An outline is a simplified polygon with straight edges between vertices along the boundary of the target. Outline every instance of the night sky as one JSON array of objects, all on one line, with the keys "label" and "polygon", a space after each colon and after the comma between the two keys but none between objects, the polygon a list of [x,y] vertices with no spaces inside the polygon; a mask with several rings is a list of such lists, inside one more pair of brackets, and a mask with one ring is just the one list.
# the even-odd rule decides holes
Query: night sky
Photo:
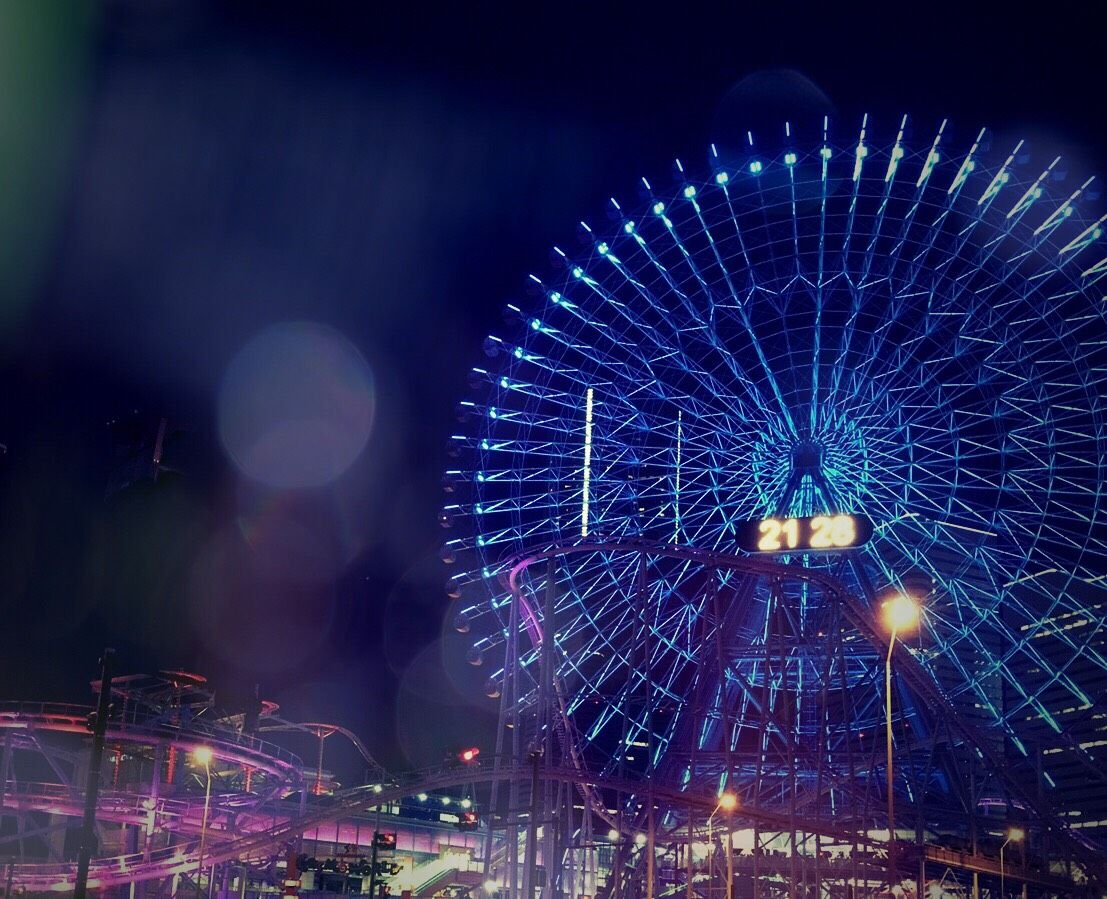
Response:
[{"label": "night sky", "polygon": [[[635,201],[639,176],[667,184],[675,156],[699,166],[714,137],[819,107],[817,95],[783,91],[719,108],[730,87],[754,72],[788,67],[810,77],[836,107],[837,134],[854,134],[865,111],[878,134],[893,133],[905,111],[925,136],[946,116],[960,145],[988,125],[1002,148],[1025,136],[1038,159],[1064,151],[1066,178],[1075,186],[1104,167],[1103,32],[1081,7],[1051,3],[1025,15],[1013,6],[734,4],[711,6],[510,5],[478,8],[340,3],[23,2],[0,6],[0,656],[0,699],[87,700],[100,648],[114,645],[127,672],[185,667],[208,675],[223,705],[232,708],[257,685],[293,719],[337,721],[359,732],[384,762],[400,767],[429,761],[449,743],[484,739],[482,672],[463,664],[467,639],[452,633],[438,521],[446,442],[485,334],[503,329],[502,305],[522,301],[527,272],[545,270],[551,246],[575,241],[578,220],[599,218],[608,195]],[[371,417],[366,444],[303,447],[306,466],[357,456],[341,475],[320,487],[259,482],[228,457],[225,419],[240,367],[266,357],[239,351],[281,322],[336,353],[330,387]],[[163,417],[167,423],[163,470],[154,484],[143,471]]]}]

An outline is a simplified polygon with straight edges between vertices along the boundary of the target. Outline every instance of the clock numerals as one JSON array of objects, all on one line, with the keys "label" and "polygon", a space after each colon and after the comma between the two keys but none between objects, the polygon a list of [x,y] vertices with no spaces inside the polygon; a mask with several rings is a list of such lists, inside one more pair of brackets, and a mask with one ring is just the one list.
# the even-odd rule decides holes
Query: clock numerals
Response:
[{"label": "clock numerals", "polygon": [[777,552],[845,549],[866,543],[871,535],[871,526],[867,519],[848,514],[814,516],[809,518],[770,518],[748,523],[745,527],[756,525],[756,539],[744,538],[741,542],[747,551],[773,553]]},{"label": "clock numerals", "polygon": [[760,522],[758,526],[758,531],[761,536],[757,544],[757,550],[764,552],[772,552],[779,551],[781,547],[780,535],[782,530],[781,523],[775,519],[767,519]]},{"label": "clock numerals", "polygon": [[777,519],[767,519],[760,522],[758,527],[760,536],[758,543],[758,550],[766,552],[773,552],[798,548],[800,540],[800,522],[796,519],[786,519],[782,521]]},{"label": "clock numerals", "polygon": [[835,516],[817,516],[811,519],[809,544],[812,549],[846,548],[856,543],[857,527],[852,515],[837,515]]}]

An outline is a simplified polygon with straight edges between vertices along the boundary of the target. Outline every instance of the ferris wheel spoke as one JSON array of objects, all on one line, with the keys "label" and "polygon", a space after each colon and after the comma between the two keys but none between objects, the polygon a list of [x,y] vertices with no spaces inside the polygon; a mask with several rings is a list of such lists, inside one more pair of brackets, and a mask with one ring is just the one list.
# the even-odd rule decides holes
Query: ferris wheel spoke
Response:
[{"label": "ferris wheel spoke", "polygon": [[[681,334],[684,339],[691,342],[704,343],[720,354],[727,367],[728,372],[741,388],[747,392],[754,409],[766,409],[768,405],[764,397],[757,389],[757,380],[748,377],[736,361],[717,340],[710,340],[710,331],[687,296],[675,282],[666,268],[661,264],[645,239],[635,232],[637,251],[642,253],[654,270],[658,273],[669,292],[678,299],[691,318],[692,326],[681,330]],[[665,219],[663,212],[657,214]]]},{"label": "ferris wheel spoke", "polygon": [[[1004,677],[1010,683],[1012,682],[1002,664],[976,636],[973,628],[961,620],[962,605],[956,601],[957,595],[965,600],[975,620],[979,617],[980,609],[955,582],[948,586],[948,594],[955,602],[958,618],[953,620],[936,609],[930,611],[924,619],[924,626],[931,639],[941,641],[941,630],[934,625],[940,623],[957,632],[960,642],[967,642],[972,646],[974,663],[971,670],[959,652],[945,653],[942,658],[956,669],[962,679],[962,683],[950,692],[954,698],[961,692],[970,692],[991,717],[993,723],[1002,729],[1025,756],[1026,750],[1007,717],[996,707],[983,682],[986,678],[994,675]],[[893,575],[891,569],[887,568],[882,560],[877,560],[889,576]],[[1022,694],[1022,687],[1016,681],[1011,684]],[[911,555],[912,564],[919,563],[919,557]],[[938,681],[943,682],[939,672],[932,672]],[[1041,706],[1042,714],[1049,715]],[[993,620],[986,616],[983,620]]]},{"label": "ferris wheel spoke", "polygon": [[[700,380],[708,395],[726,396],[732,393],[717,378],[704,367],[699,367],[692,364],[681,350],[664,348],[661,359],[665,360],[680,357],[683,371]],[[752,406],[747,406],[745,401],[736,395],[731,396],[732,404],[736,404],[736,408],[732,407],[729,411],[735,413],[739,421],[748,426],[763,418],[753,410],[763,409],[763,398],[756,394],[751,394],[750,399]],[[638,295],[656,309],[657,300],[651,293],[645,290],[639,282],[631,277],[618,259],[608,256],[609,259],[628,284],[633,285]],[[626,304],[615,303],[608,295],[593,284],[594,289],[619,308],[622,315],[630,316],[626,309]],[[685,332],[676,332],[677,343],[697,339]],[[739,383],[745,390],[750,391],[748,379],[740,378]],[[644,240],[641,247],[645,250]]]},{"label": "ferris wheel spoke", "polygon": [[[1087,695],[1046,657],[1035,650],[1028,640],[1023,638],[1006,619],[995,611],[1003,604],[1003,596],[1007,601],[1006,607],[1021,612],[1023,619],[1028,621],[1032,619],[1031,612],[1017,604],[1017,594],[999,592],[1003,587],[992,582],[989,589],[981,589],[982,606],[972,601],[970,589],[964,588],[950,594],[961,598],[970,604],[973,617],[988,620],[993,630],[1003,637],[1004,642],[1011,647],[1006,658],[996,655],[977,638],[973,630],[964,630],[962,636],[972,643],[980,657],[988,660],[989,669],[1001,673],[1020,695],[1025,704],[1032,707],[1057,729],[1054,719],[1034,696],[1024,691],[1019,678],[1010,673],[1010,668],[1006,663],[1009,658],[1017,653],[1025,655],[1041,670],[1045,672],[1049,683],[1057,682],[1064,686],[1079,702],[1088,702]],[[942,575],[932,567],[929,573],[937,578]],[[1022,707],[1017,707],[1011,714],[1017,713]]]}]

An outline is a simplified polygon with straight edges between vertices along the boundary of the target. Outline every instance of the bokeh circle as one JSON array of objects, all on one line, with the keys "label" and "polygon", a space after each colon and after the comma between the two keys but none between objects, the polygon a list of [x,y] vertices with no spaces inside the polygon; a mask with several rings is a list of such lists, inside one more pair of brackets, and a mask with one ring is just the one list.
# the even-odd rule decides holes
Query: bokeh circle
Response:
[{"label": "bokeh circle", "polygon": [[274,324],[253,338],[239,351],[226,370],[220,392],[218,416],[221,440],[227,452],[243,475],[277,488],[300,489],[324,486],[342,475],[365,448],[371,432],[376,407],[373,374],[360,352],[339,332],[327,326],[308,322]]}]

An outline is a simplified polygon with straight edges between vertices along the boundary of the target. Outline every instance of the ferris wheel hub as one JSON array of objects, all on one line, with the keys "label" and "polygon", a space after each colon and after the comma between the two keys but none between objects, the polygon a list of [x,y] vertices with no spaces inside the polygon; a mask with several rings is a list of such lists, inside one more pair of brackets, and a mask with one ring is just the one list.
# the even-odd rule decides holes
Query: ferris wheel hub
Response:
[{"label": "ferris wheel hub", "polygon": [[791,452],[792,472],[798,475],[816,475],[821,474],[824,456],[824,448],[822,444],[816,441],[808,440],[803,440],[793,445]]}]

